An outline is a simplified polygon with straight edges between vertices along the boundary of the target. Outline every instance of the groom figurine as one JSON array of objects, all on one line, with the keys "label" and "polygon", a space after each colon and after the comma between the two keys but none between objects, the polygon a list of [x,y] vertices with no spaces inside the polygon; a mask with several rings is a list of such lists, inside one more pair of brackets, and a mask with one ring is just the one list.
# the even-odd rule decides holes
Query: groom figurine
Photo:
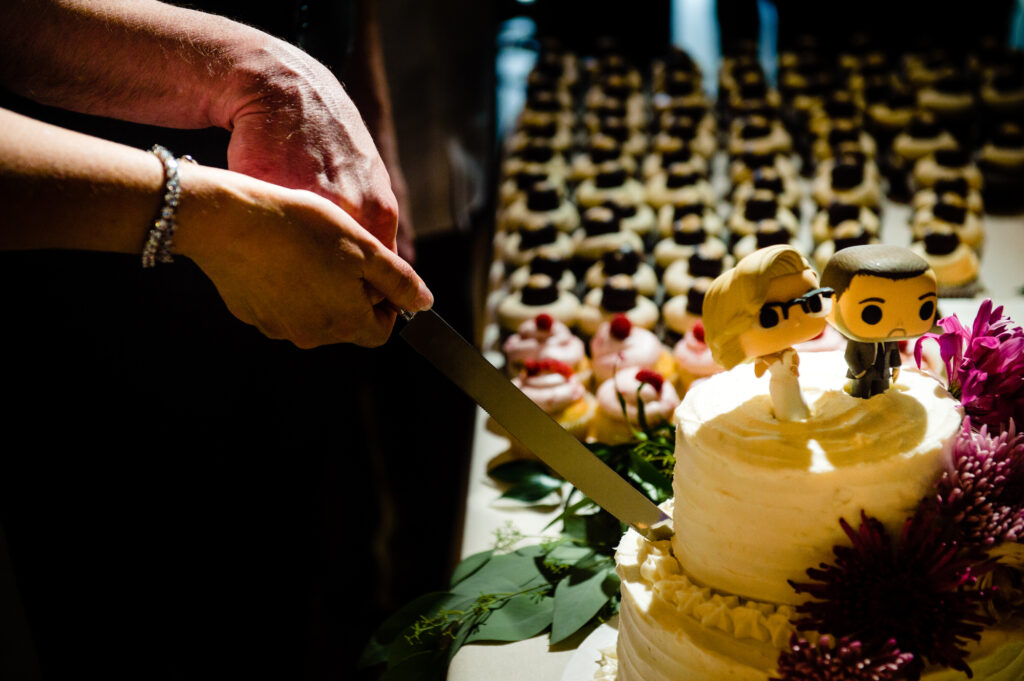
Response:
[{"label": "groom figurine", "polygon": [[850,392],[854,397],[867,398],[885,391],[897,380],[901,363],[898,341],[918,336],[930,330],[936,315],[937,289],[935,273],[924,259],[906,248],[884,245],[866,245],[846,248],[836,253],[828,262],[822,274],[820,285],[834,289],[835,299],[827,320],[849,340],[846,353],[848,375],[852,380]]}]

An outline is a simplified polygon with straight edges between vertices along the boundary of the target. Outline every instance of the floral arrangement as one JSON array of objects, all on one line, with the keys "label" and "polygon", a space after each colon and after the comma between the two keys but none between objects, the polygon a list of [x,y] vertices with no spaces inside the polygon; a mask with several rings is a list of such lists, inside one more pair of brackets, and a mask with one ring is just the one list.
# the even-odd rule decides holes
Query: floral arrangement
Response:
[{"label": "floral arrangement", "polygon": [[890,537],[880,522],[863,512],[856,530],[844,518],[839,521],[851,544],[833,547],[834,563],[806,570],[811,581],[791,584],[796,591],[814,598],[797,608],[801,618],[794,623],[801,630],[823,633],[815,643],[794,634],[788,649],[779,656],[778,678],[787,681],[885,681],[892,679],[918,679],[926,665],[942,665],[972,676],[966,644],[979,640],[984,628],[1024,610],[1024,435],[1014,425],[1024,419],[1024,332],[986,299],[969,330],[955,316],[938,321],[942,334],[927,334],[917,341],[914,354],[920,367],[923,342],[937,341],[946,370],[949,391],[961,401],[967,418],[955,442],[949,467],[936,484],[934,494],[922,500],[898,538]]}]

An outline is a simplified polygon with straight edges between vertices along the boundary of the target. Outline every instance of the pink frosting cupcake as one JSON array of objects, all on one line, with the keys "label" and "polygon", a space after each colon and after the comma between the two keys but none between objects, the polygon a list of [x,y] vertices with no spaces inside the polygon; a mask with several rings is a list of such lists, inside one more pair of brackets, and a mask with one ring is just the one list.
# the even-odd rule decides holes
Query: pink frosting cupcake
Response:
[{"label": "pink frosting cupcake", "polygon": [[679,377],[678,382],[683,391],[687,390],[694,381],[724,371],[724,367],[715,362],[705,341],[703,324],[699,320],[676,344],[673,349],[673,353],[678,369]]},{"label": "pink frosting cupcake", "polygon": [[625,315],[619,314],[600,325],[590,343],[593,373],[598,384],[612,377],[616,371],[626,368],[646,368],[658,371],[664,375],[671,374],[673,379],[675,374],[674,361],[667,349],[660,341],[654,333],[644,328],[633,325]]},{"label": "pink frosting cupcake", "polygon": [[579,374],[581,382],[586,383],[591,375],[583,341],[570,331],[567,325],[544,312],[531,319],[522,322],[515,333],[507,339],[502,348],[507,360],[507,371],[510,376],[516,376],[522,371],[527,361],[555,360],[570,366],[575,373]]},{"label": "pink frosting cupcake", "polygon": [[513,379],[513,383],[530,399],[565,428],[581,439],[585,438],[589,430],[596,411],[596,402],[567,364],[552,360],[537,361],[527,360],[522,373]]},{"label": "pink frosting cupcake", "polygon": [[[596,441],[614,444],[630,441],[633,437],[633,429],[639,428],[638,403],[642,402],[647,424],[652,427],[669,421],[680,402],[678,394],[671,381],[666,380],[658,373],[648,369],[627,368],[616,372],[614,376],[601,384],[596,395],[598,407],[591,438]],[[626,404],[625,418],[619,400],[619,394]]]}]

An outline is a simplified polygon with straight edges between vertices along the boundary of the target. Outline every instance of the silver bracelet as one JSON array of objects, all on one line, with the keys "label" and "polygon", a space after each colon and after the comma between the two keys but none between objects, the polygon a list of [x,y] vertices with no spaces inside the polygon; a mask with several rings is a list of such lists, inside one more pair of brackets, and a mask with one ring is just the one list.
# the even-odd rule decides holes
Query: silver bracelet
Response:
[{"label": "silver bracelet", "polygon": [[[153,225],[149,231],[141,254],[142,268],[153,268],[157,262],[168,263],[174,261],[171,253],[176,225],[176,211],[179,203],[181,190],[178,171],[179,167],[179,159],[175,158],[171,152],[161,145],[156,144],[149,150],[161,160],[164,168],[164,191],[162,204]],[[183,156],[180,160],[191,162],[195,161],[189,156]]]}]

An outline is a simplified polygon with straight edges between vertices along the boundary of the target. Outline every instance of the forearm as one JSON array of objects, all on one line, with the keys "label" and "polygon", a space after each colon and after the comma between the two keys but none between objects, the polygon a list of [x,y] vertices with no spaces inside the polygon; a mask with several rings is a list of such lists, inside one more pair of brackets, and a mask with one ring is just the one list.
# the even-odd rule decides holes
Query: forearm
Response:
[{"label": "forearm", "polygon": [[97,115],[174,128],[232,127],[233,118],[252,101],[266,95],[264,89],[270,81],[279,82],[293,65],[297,76],[310,67],[302,59],[289,57],[296,49],[257,30],[224,18],[148,0],[7,0],[0,4],[0,83],[22,95],[45,104]]}]

